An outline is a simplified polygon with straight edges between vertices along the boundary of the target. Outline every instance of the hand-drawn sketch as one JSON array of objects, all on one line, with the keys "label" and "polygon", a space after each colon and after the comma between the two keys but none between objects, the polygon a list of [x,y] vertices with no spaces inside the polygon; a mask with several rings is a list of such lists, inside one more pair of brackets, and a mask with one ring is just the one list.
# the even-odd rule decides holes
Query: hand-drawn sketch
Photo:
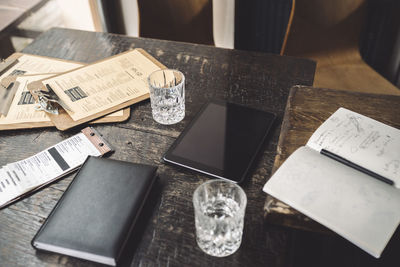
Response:
[{"label": "hand-drawn sketch", "polygon": [[324,149],[336,154],[363,167],[390,179],[400,185],[400,167],[395,167],[400,165],[400,131],[394,128],[352,111],[340,107],[331,117],[334,119],[328,119],[317,129],[309,140],[307,145],[315,150],[320,151]]}]

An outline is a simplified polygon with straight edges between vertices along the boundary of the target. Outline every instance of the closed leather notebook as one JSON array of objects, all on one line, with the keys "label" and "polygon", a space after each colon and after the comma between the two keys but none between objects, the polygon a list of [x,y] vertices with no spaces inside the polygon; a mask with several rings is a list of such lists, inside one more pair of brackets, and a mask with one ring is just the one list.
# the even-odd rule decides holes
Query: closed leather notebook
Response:
[{"label": "closed leather notebook", "polygon": [[156,167],[151,166],[95,157],[89,157],[86,161],[32,241],[33,247],[42,250],[50,251],[106,264],[115,266],[132,229],[139,216],[140,211],[156,177]]}]

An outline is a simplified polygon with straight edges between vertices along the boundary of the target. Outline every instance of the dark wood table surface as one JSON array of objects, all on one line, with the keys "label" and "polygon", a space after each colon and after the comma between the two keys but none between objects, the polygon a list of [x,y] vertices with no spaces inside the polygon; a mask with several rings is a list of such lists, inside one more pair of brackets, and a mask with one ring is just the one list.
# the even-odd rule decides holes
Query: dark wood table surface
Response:
[{"label": "dark wood table surface", "polygon": [[[159,180],[146,205],[131,246],[127,248],[127,262],[131,261],[133,265],[177,266],[189,264],[203,266],[234,266],[246,264],[257,265],[271,264],[278,265],[284,260],[287,238],[286,230],[265,227],[263,220],[263,206],[266,196],[261,190],[270,172],[274,158],[280,123],[276,123],[271,141],[265,143],[265,148],[249,181],[243,186],[248,196],[248,204],[245,221],[244,238],[240,250],[232,256],[221,259],[207,256],[196,246],[192,197],[194,189],[209,178],[202,175],[163,164],[160,158],[204,103],[211,99],[223,99],[276,113],[280,122],[282,117],[290,87],[296,84],[312,85],[315,65],[312,61],[281,56],[222,49],[208,46],[147,39],[131,38],[117,35],[60,29],[52,29],[42,35],[23,51],[28,53],[85,62],[92,62],[132,48],[143,48],[168,67],[181,70],[186,75],[186,116],[182,122],[171,126],[164,126],[157,123],[152,119],[149,100],[133,105],[130,119],[126,122],[94,126],[116,150],[110,157],[116,159],[158,165]],[[84,265],[92,263],[69,257],[35,251],[30,245],[30,241],[73,178],[73,174],[60,181],[7,208],[0,211],[0,262],[2,266],[56,264]],[[48,147],[78,132],[81,128],[66,132],[60,132],[53,128],[0,132],[0,165],[23,159]]]},{"label": "dark wood table surface", "polygon": [[[311,85],[314,77],[315,64],[308,60],[259,53],[220,49],[215,47],[98,33],[61,29],[53,29],[43,34],[23,51],[28,53],[85,62],[91,62],[133,48],[143,48],[168,67],[181,70],[186,75],[186,116],[182,122],[171,126],[162,126],[152,120],[149,99],[132,106],[131,117],[128,122],[98,125],[94,126],[116,150],[109,158],[157,165],[159,180],[145,205],[139,221],[125,251],[121,265],[126,266],[327,266],[362,266],[366,262],[373,264],[377,262],[346,241],[334,235],[320,235],[267,224],[263,218],[263,208],[266,196],[261,189],[270,175],[273,163],[283,115],[290,87],[298,84]],[[229,257],[217,258],[206,255],[196,246],[192,197],[194,189],[208,178],[203,175],[163,164],[160,158],[203,104],[210,99],[222,99],[276,113],[278,118],[271,135],[260,154],[248,181],[242,185],[248,197],[243,239],[240,249]],[[98,264],[52,253],[38,252],[29,245],[31,240],[73,178],[72,174],[65,178],[30,196],[0,211],[0,266],[41,266],[45,265],[94,266]],[[26,158],[78,132],[79,128],[63,133],[52,128],[0,132],[0,166]],[[331,250],[333,243],[336,250]]]}]

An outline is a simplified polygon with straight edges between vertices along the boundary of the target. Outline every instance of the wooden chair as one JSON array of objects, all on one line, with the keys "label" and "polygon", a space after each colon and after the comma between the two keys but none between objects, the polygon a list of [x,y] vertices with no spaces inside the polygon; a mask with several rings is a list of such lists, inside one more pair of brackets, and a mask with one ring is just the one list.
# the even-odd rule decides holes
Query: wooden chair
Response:
[{"label": "wooden chair", "polygon": [[287,41],[283,48],[283,54],[288,55],[309,58],[316,61],[317,65],[314,83],[314,87],[321,87],[381,94],[393,94],[400,95],[400,90],[365,63],[361,57],[359,50],[359,38],[364,19],[365,19],[366,7],[364,0],[297,0],[295,3],[295,9],[293,19],[290,30],[287,37]]},{"label": "wooden chair", "polygon": [[198,43],[205,44],[213,44],[212,33],[212,5],[210,0],[138,0],[139,15],[140,19],[139,26],[140,36],[161,39]]}]

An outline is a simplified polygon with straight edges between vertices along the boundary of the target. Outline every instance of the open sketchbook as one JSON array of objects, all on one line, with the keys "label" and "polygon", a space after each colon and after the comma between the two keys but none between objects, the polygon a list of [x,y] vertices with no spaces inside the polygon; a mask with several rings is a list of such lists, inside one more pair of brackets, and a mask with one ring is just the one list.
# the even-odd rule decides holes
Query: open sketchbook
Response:
[{"label": "open sketchbook", "polygon": [[[341,235],[375,257],[379,257],[399,224],[400,218],[400,130],[394,128],[344,108],[340,108],[319,127],[310,138],[306,146],[299,148],[286,160],[265,185],[263,191],[282,201]],[[351,162],[393,181],[395,185],[390,185],[360,171],[335,160],[320,153],[323,148]]]}]

